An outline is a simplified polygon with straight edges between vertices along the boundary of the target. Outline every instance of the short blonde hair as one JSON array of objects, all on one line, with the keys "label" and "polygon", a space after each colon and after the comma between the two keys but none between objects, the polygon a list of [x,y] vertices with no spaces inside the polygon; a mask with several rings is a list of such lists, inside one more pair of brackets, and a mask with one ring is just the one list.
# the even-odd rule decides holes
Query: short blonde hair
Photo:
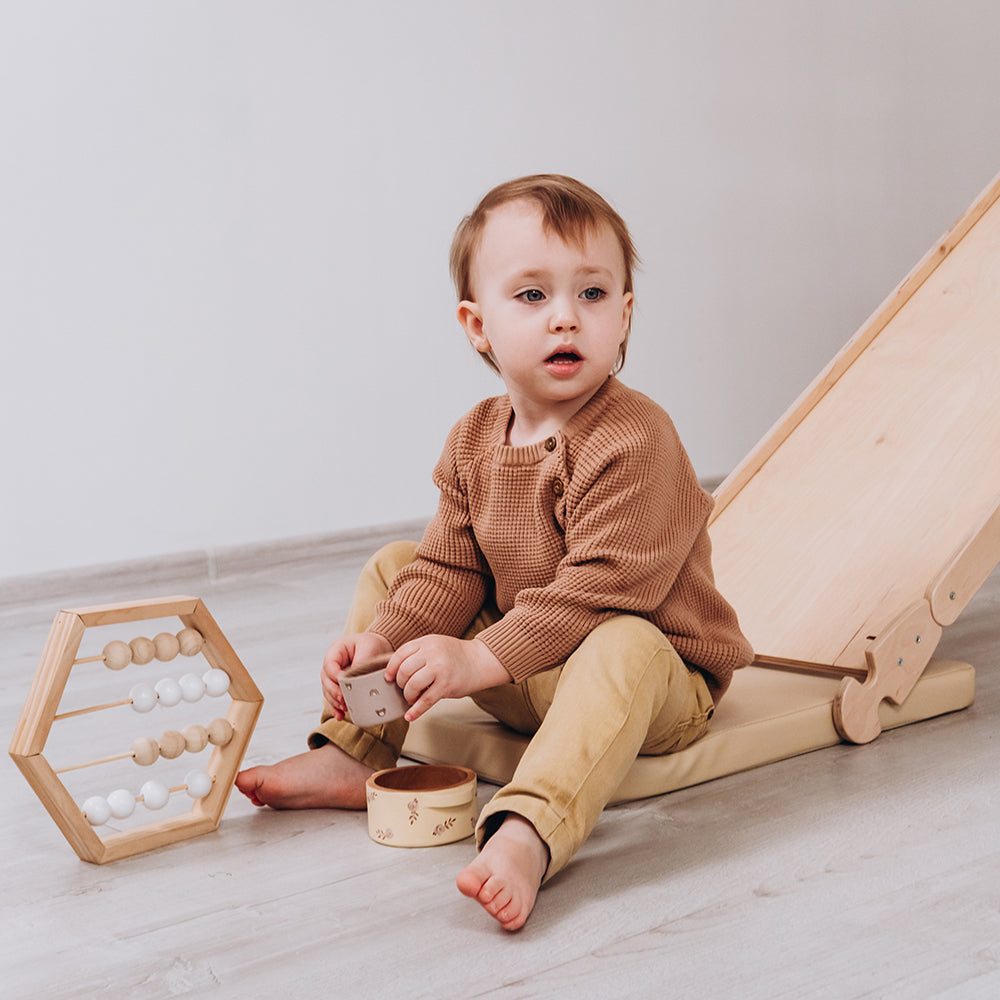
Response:
[{"label": "short blonde hair", "polygon": [[[627,226],[621,217],[602,196],[586,185],[568,176],[553,174],[535,174],[507,181],[491,189],[480,201],[472,213],[465,217],[459,225],[453,239],[450,254],[450,270],[459,301],[474,300],[471,276],[474,261],[490,211],[512,201],[527,200],[535,202],[541,209],[545,231],[553,233],[565,242],[580,244],[603,225],[610,227],[622,250],[625,275],[624,292],[633,292],[633,271],[638,266],[639,258]],[[620,349],[614,372],[620,371],[624,364],[628,337],[628,331]],[[484,354],[485,362],[499,374],[499,369],[493,357]]]}]

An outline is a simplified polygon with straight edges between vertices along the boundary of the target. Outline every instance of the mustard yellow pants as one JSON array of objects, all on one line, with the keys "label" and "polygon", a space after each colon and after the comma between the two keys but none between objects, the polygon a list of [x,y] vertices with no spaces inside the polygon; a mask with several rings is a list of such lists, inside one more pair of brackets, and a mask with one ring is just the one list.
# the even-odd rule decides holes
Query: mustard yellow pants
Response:
[{"label": "mustard yellow pants", "polygon": [[[685,664],[662,633],[646,619],[623,614],[599,625],[564,663],[520,682],[480,691],[471,696],[478,705],[512,729],[532,737],[509,784],[499,790],[483,810],[475,832],[480,848],[508,813],[516,813],[531,822],[551,852],[546,880],[564,867],[589,836],[602,811],[638,755],[658,755],[681,750],[705,734],[714,705],[702,675]],[[401,720],[363,729],[346,720],[337,721],[326,714],[308,739],[312,748],[331,742],[375,770],[396,766],[409,724]],[[363,569],[344,631],[363,632],[374,620],[376,603],[384,597],[396,573],[415,557],[415,542],[393,542],[377,552]],[[464,638],[470,638],[501,617],[496,607],[484,606]]]}]

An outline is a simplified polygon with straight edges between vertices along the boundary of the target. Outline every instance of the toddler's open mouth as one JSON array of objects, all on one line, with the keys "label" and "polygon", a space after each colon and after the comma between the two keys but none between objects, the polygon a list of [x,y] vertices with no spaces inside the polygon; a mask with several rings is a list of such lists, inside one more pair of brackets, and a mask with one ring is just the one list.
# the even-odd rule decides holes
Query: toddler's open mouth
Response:
[{"label": "toddler's open mouth", "polygon": [[573,364],[582,360],[580,356],[574,352],[557,352],[546,358],[546,364]]}]

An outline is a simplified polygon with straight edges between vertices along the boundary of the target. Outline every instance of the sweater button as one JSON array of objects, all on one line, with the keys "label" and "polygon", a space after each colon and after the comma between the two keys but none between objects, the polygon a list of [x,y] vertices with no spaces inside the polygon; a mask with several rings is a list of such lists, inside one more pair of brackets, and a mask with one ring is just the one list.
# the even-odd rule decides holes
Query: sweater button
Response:
[{"label": "sweater button", "polygon": [[544,440],[544,446],[545,450],[551,452],[555,450],[557,446],[557,440],[555,436],[551,436]]},{"label": "sweater button", "polygon": [[564,491],[564,485],[561,479],[555,479],[552,483],[552,491],[555,496],[558,497],[562,496]]}]

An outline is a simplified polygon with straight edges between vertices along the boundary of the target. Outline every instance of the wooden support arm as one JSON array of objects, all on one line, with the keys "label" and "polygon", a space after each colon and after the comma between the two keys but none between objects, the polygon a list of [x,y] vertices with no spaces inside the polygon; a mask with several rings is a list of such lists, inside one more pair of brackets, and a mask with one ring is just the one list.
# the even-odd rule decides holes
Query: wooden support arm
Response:
[{"label": "wooden support arm", "polygon": [[869,677],[862,682],[852,678],[845,678],[834,701],[833,716],[836,729],[845,740],[856,743],[869,743],[882,732],[878,714],[879,705],[886,699],[897,705],[902,704],[925,669],[940,639],[943,629],[933,616],[929,602],[920,601],[897,618],[865,651]]},{"label": "wooden support arm", "polygon": [[942,626],[950,625],[955,621],[993,570],[1000,562],[1000,504],[958,551],[940,577],[929,588],[927,597],[934,619]]}]

